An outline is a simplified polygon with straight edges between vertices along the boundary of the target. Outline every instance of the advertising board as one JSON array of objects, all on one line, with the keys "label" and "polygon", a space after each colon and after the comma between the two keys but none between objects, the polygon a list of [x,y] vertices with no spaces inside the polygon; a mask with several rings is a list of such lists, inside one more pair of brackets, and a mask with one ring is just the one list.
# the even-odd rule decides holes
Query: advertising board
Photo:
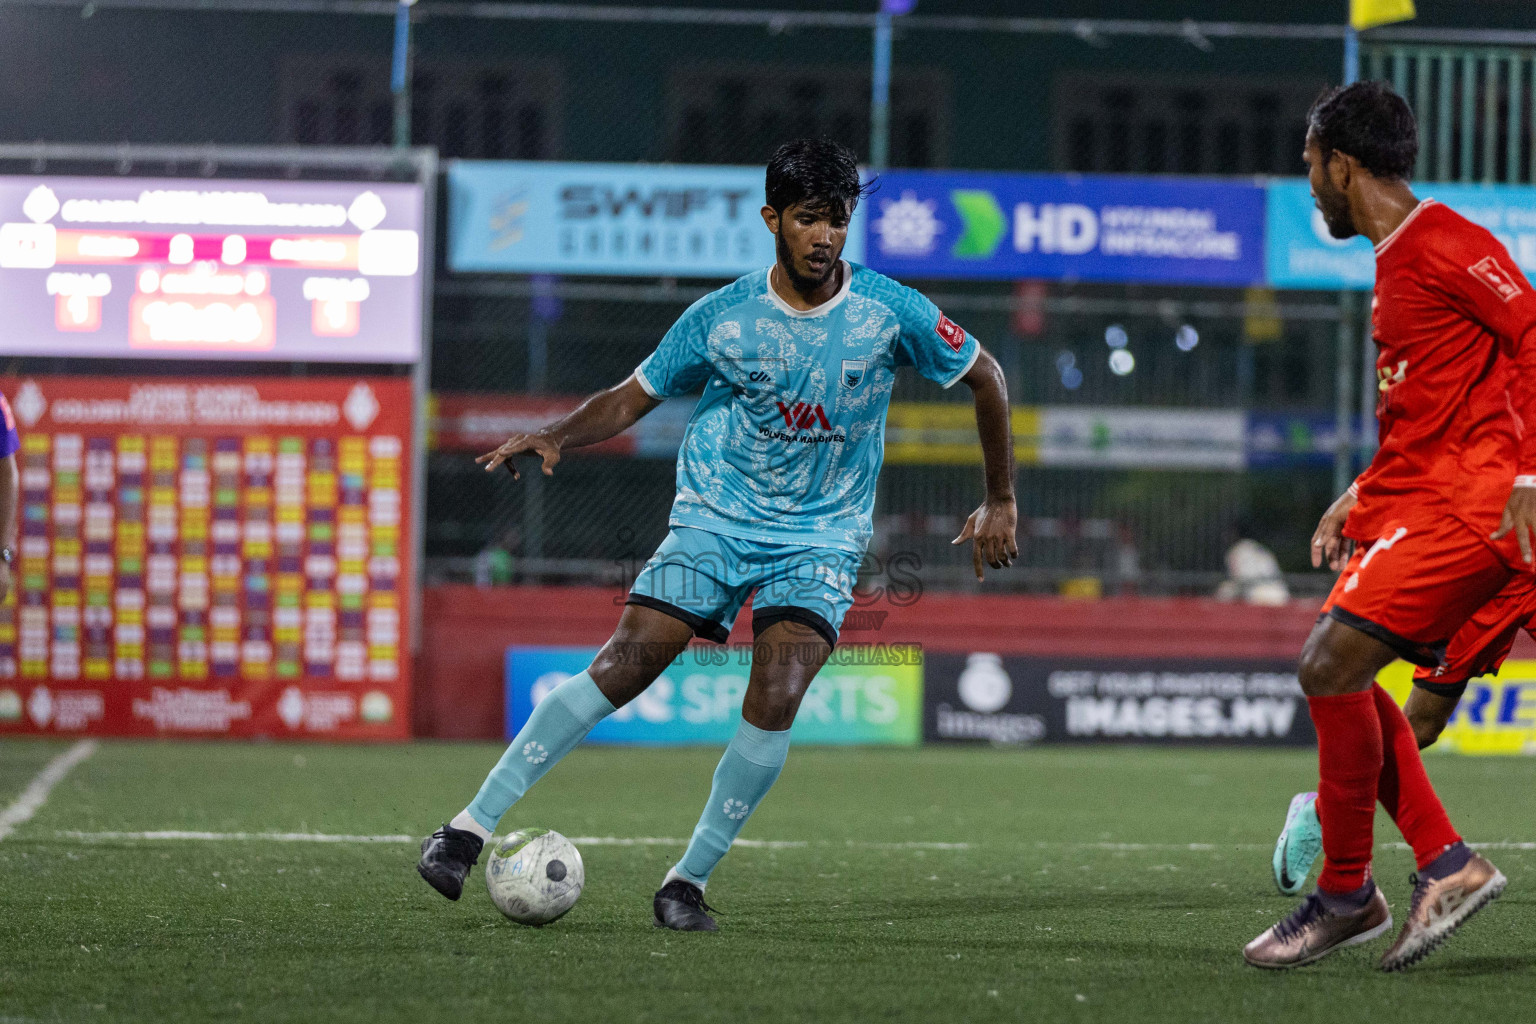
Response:
[{"label": "advertising board", "polygon": [[[840,745],[916,745],[920,739],[924,655],[916,646],[840,645],[806,693],[791,733],[796,743]],[[724,647],[696,644],[686,649],[641,696],[598,724],[587,737],[590,743],[658,745],[726,744],[735,733],[749,677],[753,648],[749,645]],[[540,700],[562,681],[586,669],[599,648],[511,646],[506,653],[506,736],[512,739]]]}]

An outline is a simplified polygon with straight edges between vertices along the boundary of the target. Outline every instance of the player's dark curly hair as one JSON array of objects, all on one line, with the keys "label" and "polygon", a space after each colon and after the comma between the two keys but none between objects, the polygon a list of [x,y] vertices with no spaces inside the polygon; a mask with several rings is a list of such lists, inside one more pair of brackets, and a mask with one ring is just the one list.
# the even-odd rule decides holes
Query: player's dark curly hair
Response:
[{"label": "player's dark curly hair", "polygon": [[841,208],[851,215],[859,200],[871,190],[873,186],[861,183],[856,155],[848,148],[826,138],[803,138],[784,143],[772,154],[766,169],[766,199],[769,206],[780,213],[798,203],[818,211],[832,211]]},{"label": "player's dark curly hair", "polygon": [[1327,89],[1315,101],[1308,114],[1308,129],[1317,139],[1325,159],[1338,152],[1355,157],[1365,169],[1378,178],[1406,180],[1410,176],[1418,150],[1417,128],[1413,114],[1405,100],[1383,82],[1363,81],[1346,86]]}]

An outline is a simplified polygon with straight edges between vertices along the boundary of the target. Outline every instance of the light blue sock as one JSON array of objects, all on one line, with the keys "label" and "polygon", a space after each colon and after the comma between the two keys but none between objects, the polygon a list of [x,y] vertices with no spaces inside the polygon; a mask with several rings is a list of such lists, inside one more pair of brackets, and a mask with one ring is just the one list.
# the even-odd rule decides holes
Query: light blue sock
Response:
[{"label": "light blue sock", "polygon": [[775,782],[786,760],[790,741],[790,731],[765,731],[742,719],[715,772],[710,797],[683,857],[668,877],[679,876],[703,888],[718,863],[729,849],[750,815]]},{"label": "light blue sock", "polygon": [[542,776],[581,741],[594,726],[616,710],[585,671],[560,684],[539,703],[485,781],[465,813],[489,833],[493,832],[502,816]]}]

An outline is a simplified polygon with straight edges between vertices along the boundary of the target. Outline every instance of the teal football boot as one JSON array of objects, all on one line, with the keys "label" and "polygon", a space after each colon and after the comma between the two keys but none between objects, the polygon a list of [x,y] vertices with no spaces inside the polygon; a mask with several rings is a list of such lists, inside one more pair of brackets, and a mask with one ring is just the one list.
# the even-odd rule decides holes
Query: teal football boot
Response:
[{"label": "teal football boot", "polygon": [[1280,892],[1288,896],[1295,896],[1301,892],[1314,864],[1322,851],[1322,831],[1316,808],[1317,793],[1313,792],[1295,794],[1290,803],[1284,827],[1277,841],[1272,862],[1275,883]]}]

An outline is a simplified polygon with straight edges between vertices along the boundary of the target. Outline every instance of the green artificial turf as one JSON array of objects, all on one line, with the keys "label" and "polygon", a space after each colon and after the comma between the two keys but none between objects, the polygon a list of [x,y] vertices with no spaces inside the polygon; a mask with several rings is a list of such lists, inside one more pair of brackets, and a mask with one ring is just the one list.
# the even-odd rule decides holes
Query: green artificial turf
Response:
[{"label": "green artificial turf", "polygon": [[[1401,976],[1374,970],[1385,939],[1294,973],[1262,973],[1242,964],[1240,946],[1292,907],[1269,882],[1269,849],[1291,793],[1315,777],[1311,752],[1121,748],[998,750],[793,750],[786,772],[742,837],[805,845],[738,847],[716,872],[708,898],[722,909],[719,934],[681,935],[652,928],[648,900],[682,845],[583,845],[588,889],[569,916],[541,931],[515,926],[495,912],[477,868],[460,903],[444,901],[414,875],[414,844],[80,838],[62,834],[167,830],[421,836],[463,806],[500,750],[492,745],[320,746],[104,742],[0,848],[0,1024],[22,1021],[843,1021],[1035,1021],[1234,1022],[1526,1020],[1536,1018],[1536,849],[1490,851],[1510,879],[1509,892],[1438,953]],[[547,825],[573,837],[686,838],[705,797],[718,750],[581,749],[556,768],[502,826]],[[1536,841],[1536,760],[1434,758],[1430,772],[1469,839],[1501,842]],[[67,745],[8,741],[0,746],[0,807]],[[1410,855],[1391,847],[1378,850],[1377,875],[1399,913],[1406,903]],[[1398,839],[1383,818],[1377,840]]]}]

